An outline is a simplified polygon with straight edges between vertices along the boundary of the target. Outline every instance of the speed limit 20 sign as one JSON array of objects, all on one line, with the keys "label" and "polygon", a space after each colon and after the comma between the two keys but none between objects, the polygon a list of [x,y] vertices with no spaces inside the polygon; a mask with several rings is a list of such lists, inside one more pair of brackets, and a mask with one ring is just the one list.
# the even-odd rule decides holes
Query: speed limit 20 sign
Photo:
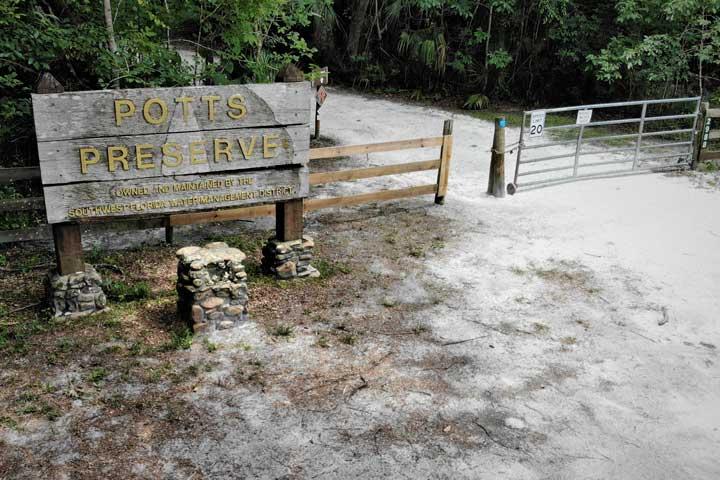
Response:
[{"label": "speed limit 20 sign", "polygon": [[542,111],[541,111],[531,113],[530,132],[530,137],[539,137],[543,135],[545,120],[546,116],[546,112]]}]

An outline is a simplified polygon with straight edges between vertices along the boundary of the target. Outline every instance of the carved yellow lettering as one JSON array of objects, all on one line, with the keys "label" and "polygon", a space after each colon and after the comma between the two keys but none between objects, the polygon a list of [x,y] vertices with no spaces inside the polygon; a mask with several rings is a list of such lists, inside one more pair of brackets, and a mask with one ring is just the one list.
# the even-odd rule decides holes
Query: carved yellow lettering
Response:
[{"label": "carved yellow lettering", "polygon": [[[100,161],[100,152],[96,148],[90,147],[83,147],[79,149],[81,172],[83,174],[87,174],[89,165],[96,164]],[[90,154],[92,154],[92,158],[90,158]]]},{"label": "carved yellow lettering", "polygon": [[[183,159],[182,151],[180,147],[177,143],[167,143],[162,146],[162,155],[163,153],[162,163],[164,166],[173,167],[177,167],[182,163]],[[176,161],[172,162],[168,161],[168,157],[172,158]]]},{"label": "carved yellow lettering", "polygon": [[270,140],[279,138],[279,134],[267,134],[263,136],[263,158],[272,158],[277,156],[277,152],[271,152],[271,150],[280,146],[278,144],[270,143]]},{"label": "carved yellow lettering", "polygon": [[[116,99],[114,102],[115,111],[115,115],[116,125],[120,126],[123,118],[128,118],[133,116],[136,112],[136,108],[134,102],[130,100],[126,99]],[[121,107],[125,107],[124,111]]]},{"label": "carved yellow lettering", "polygon": [[207,158],[201,158],[197,155],[205,155],[206,153],[204,146],[206,142],[204,141],[195,141],[191,142],[189,147],[190,157],[190,162],[195,165],[207,163]]},{"label": "carved yellow lettering", "polygon": [[127,147],[123,146],[111,146],[107,148],[108,162],[108,171],[112,172],[116,171],[116,163],[120,163],[123,170],[127,171],[129,170],[128,159],[128,151]]},{"label": "carved yellow lettering", "polygon": [[207,102],[208,110],[208,118],[211,122],[215,120],[215,103],[221,99],[221,97],[216,95],[210,95],[206,96],[202,96],[200,100]]},{"label": "carved yellow lettering", "polygon": [[155,168],[155,165],[153,161],[147,163],[143,161],[146,159],[150,159],[154,156],[152,152],[144,152],[144,150],[149,150],[153,148],[153,145],[149,144],[139,144],[135,146],[136,152],[136,165],[138,169],[148,169]]},{"label": "carved yellow lettering", "polygon": [[228,108],[234,110],[238,112],[228,111],[227,114],[230,118],[237,120],[243,118],[247,112],[243,96],[238,94],[234,94],[228,98],[227,103]]},{"label": "carved yellow lettering", "polygon": [[256,142],[256,136],[252,136],[250,140],[250,144],[247,148],[243,140],[239,137],[237,141],[241,149],[243,156],[246,160],[252,155]]},{"label": "carved yellow lettering", "polygon": [[214,141],[214,161],[219,163],[221,155],[225,155],[225,159],[229,162],[232,161],[231,147],[231,143],[227,140],[223,139],[219,139],[215,138]]},{"label": "carved yellow lettering", "polygon": [[189,105],[194,99],[194,97],[183,96],[175,98],[175,102],[182,104],[182,109],[184,122],[187,123],[189,116],[190,112]]},{"label": "carved yellow lettering", "polygon": [[[150,98],[144,103],[143,110],[143,116],[146,122],[153,125],[158,125],[166,122],[168,115],[168,108],[166,103],[162,99],[156,98]],[[160,117],[155,117],[151,114],[151,110],[153,105],[157,105],[160,109]]]}]

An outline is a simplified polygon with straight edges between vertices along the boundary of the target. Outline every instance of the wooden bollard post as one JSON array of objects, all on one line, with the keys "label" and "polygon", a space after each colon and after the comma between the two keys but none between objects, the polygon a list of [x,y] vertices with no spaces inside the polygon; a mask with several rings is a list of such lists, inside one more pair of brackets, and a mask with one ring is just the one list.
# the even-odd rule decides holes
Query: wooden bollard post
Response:
[{"label": "wooden bollard post", "polygon": [[449,176],[450,163],[452,155],[453,133],[453,120],[447,120],[444,122],[443,133],[443,140],[440,155],[440,166],[438,170],[437,183],[437,187],[435,199],[435,203],[440,205],[444,204],[445,198],[447,192]]},{"label": "wooden bollard post", "polygon": [[495,117],[495,127],[489,174],[488,189],[487,193],[496,197],[505,197],[505,167],[504,163],[505,153],[505,128],[506,122],[505,117]]},{"label": "wooden bollard post", "polygon": [[[276,202],[276,239],[282,242],[302,239],[303,235],[304,198]],[[283,82],[300,82],[304,81],[304,76],[301,70],[292,64],[288,64],[283,69],[280,76]]]},{"label": "wooden bollard post", "polygon": [[319,109],[316,105],[315,117],[314,136],[316,140],[320,138],[320,128]]},{"label": "wooden bollard post", "polygon": [[[83,256],[80,225],[71,223],[58,223],[52,225],[52,230],[55,250],[57,270],[60,275],[66,275],[78,272],[86,271]],[[60,93],[64,93],[64,87],[49,73],[44,73],[36,89],[37,93],[41,94]]]}]

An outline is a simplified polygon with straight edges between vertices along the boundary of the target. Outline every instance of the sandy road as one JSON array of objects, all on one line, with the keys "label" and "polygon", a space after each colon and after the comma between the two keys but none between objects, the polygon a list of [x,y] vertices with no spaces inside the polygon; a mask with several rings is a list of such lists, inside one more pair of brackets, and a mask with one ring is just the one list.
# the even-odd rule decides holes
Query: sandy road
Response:
[{"label": "sandy road", "polygon": [[[460,292],[453,303],[436,306],[429,313],[435,331],[443,338],[464,339],[487,335],[482,341],[458,344],[455,351],[473,357],[477,370],[453,379],[463,404],[481,409],[493,404],[503,413],[506,429],[537,433],[542,439],[522,453],[489,460],[482,454],[470,455],[466,478],[631,478],[636,479],[719,478],[720,469],[720,366],[717,359],[720,339],[720,192],[713,188],[699,188],[692,177],[660,174],[588,181],[525,192],[501,200],[485,196],[492,125],[469,117],[333,91],[322,111],[323,131],[345,144],[438,135],[444,118],[454,117],[455,141],[450,190],[445,207],[431,210],[431,215],[448,216],[459,222],[445,251],[426,264],[426,273]],[[411,185],[413,180],[378,179],[373,186]],[[409,158],[405,155],[371,154],[366,162],[379,164],[388,158]],[[516,141],[517,129],[510,129],[508,143]],[[524,334],[541,330],[546,336]],[[511,161],[506,176],[512,178]]]}]

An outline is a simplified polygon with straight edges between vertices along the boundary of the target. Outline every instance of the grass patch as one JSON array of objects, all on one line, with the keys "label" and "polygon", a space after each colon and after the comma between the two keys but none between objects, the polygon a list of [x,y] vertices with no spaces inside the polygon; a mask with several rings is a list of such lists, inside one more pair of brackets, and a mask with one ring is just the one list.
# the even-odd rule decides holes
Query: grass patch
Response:
[{"label": "grass patch", "polygon": [[322,335],[316,340],[316,345],[321,348],[328,348],[330,345],[329,340],[323,335]]},{"label": "grass patch", "polygon": [[108,373],[106,369],[102,367],[98,367],[93,369],[88,376],[88,380],[92,383],[96,385],[102,381],[107,377]]},{"label": "grass patch", "polygon": [[270,332],[272,336],[279,337],[283,337],[287,338],[292,337],[294,333],[294,329],[292,325],[286,324],[279,324],[273,328]]},{"label": "grass patch", "polygon": [[218,344],[215,343],[211,341],[206,337],[205,337],[202,342],[206,349],[208,353],[212,353],[216,351],[218,348]]},{"label": "grass patch", "polygon": [[320,272],[320,278],[325,279],[332,277],[339,274],[348,274],[352,271],[351,267],[347,264],[339,262],[333,262],[323,259],[315,259],[312,263],[315,268]]},{"label": "grass patch", "polygon": [[341,336],[340,339],[339,339],[341,343],[352,346],[356,344],[358,339],[357,335],[352,334],[348,334]]},{"label": "grass patch", "polygon": [[245,235],[231,235],[229,236],[212,236],[207,240],[210,242],[225,242],[230,247],[239,249],[248,255],[257,251],[261,250],[264,242],[262,238]]},{"label": "grass patch", "polygon": [[150,288],[147,282],[141,281],[133,284],[129,284],[122,281],[111,281],[103,283],[103,289],[108,299],[120,302],[127,302],[147,299],[150,295]]},{"label": "grass patch", "polygon": [[191,348],[193,341],[193,333],[188,327],[184,327],[172,332],[171,337],[171,341],[167,346],[167,350],[186,350]]}]

